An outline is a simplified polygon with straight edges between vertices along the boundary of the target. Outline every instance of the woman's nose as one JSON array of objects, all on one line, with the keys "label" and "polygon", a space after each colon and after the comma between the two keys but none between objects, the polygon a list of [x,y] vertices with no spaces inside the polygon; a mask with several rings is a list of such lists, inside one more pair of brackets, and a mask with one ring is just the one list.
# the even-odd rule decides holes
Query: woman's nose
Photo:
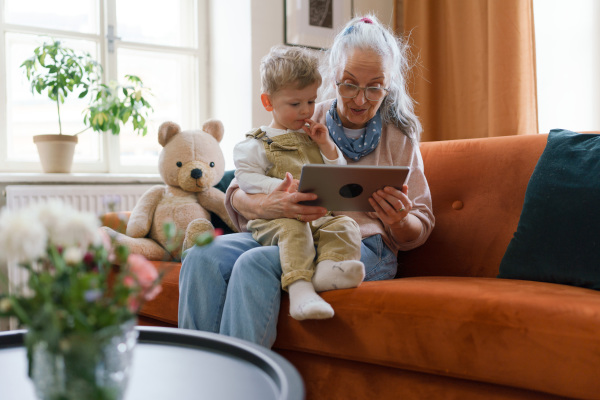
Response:
[{"label": "woman's nose", "polygon": [[365,91],[361,89],[353,100],[354,100],[355,104],[360,105],[366,103]]}]

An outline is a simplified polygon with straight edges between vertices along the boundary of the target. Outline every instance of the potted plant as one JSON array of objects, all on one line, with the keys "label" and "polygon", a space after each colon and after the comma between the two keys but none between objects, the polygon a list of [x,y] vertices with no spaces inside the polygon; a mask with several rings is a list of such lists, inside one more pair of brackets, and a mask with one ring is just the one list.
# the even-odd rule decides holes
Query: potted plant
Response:
[{"label": "potted plant", "polygon": [[[145,135],[147,131],[146,120],[153,108],[144,97],[148,92],[140,78],[132,75],[126,75],[127,83],[123,85],[112,82],[108,85],[102,83],[103,67],[88,54],[90,53],[78,52],[65,46],[58,40],[48,40],[34,50],[34,55],[21,64],[30,83],[33,94],[43,94],[56,103],[58,120],[58,134],[34,136],[44,172],[70,172],[75,147],[78,135],[89,129],[99,132],[109,132],[119,134],[121,126],[127,124],[130,120],[136,133]],[[78,93],[79,98],[89,97],[90,101],[84,112],[83,122],[87,126],[84,130],[71,134],[64,134],[62,129],[61,106],[67,97]]]}]

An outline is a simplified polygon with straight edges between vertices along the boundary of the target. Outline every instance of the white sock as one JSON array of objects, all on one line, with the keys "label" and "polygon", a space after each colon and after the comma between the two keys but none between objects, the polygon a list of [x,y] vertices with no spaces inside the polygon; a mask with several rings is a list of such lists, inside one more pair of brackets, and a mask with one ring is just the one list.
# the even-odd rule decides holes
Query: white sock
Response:
[{"label": "white sock", "polygon": [[303,280],[299,280],[289,285],[288,289],[290,301],[290,313],[293,318],[297,320],[312,319],[325,319],[333,317],[334,313],[334,309],[316,293],[312,283]]},{"label": "white sock", "polygon": [[313,286],[317,292],[339,289],[356,288],[361,284],[365,276],[365,271],[364,264],[357,260],[336,261],[330,260],[323,260],[316,265],[315,272],[312,279]]}]

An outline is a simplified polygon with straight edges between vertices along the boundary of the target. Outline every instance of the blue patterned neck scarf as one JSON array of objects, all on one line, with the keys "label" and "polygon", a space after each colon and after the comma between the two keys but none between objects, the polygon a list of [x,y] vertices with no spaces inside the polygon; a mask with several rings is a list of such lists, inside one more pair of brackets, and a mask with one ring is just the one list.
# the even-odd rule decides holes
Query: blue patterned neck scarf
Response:
[{"label": "blue patterned neck scarf", "polygon": [[381,136],[381,128],[382,130],[381,118],[379,110],[373,118],[367,122],[365,132],[362,136],[354,140],[350,139],[345,135],[344,130],[336,109],[337,103],[337,99],[333,101],[330,109],[326,115],[326,121],[329,133],[334,142],[346,156],[354,161],[358,161],[362,157],[370,153],[378,146]]}]

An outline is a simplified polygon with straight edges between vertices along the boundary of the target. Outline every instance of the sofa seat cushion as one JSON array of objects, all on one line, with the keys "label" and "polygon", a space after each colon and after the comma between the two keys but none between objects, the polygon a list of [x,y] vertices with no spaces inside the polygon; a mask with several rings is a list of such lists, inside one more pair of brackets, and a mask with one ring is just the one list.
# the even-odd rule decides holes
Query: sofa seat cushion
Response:
[{"label": "sofa seat cushion", "polygon": [[149,317],[165,323],[169,325],[177,326],[178,320],[179,279],[179,275],[181,267],[181,263],[177,262],[169,262],[151,261],[157,269],[163,276],[161,283],[162,289],[161,293],[153,300],[145,303],[138,314],[143,317]]},{"label": "sofa seat cushion", "polygon": [[329,320],[297,321],[288,316],[289,299],[285,295],[280,314],[275,349],[296,351],[470,380],[487,382],[579,398],[594,398],[600,391],[600,381],[596,378],[600,359],[600,294],[592,290],[562,285],[528,281],[513,281],[489,278],[445,277],[415,277],[377,282],[366,282],[356,289],[325,292],[321,295],[335,309],[335,316]]}]

